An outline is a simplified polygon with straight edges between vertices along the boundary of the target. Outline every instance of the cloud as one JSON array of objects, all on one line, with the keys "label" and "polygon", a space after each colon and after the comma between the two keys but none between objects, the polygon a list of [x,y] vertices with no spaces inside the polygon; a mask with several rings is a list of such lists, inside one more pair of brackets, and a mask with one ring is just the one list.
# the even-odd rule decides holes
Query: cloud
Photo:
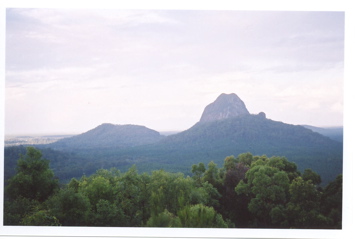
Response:
[{"label": "cloud", "polygon": [[[341,109],[343,69],[344,14],[335,12],[269,12],[225,11],[132,10],[62,9],[7,9],[6,52],[6,121],[8,130],[24,130],[32,123],[35,131],[39,121],[53,123],[49,124],[43,123],[41,129],[49,131],[52,127],[59,129],[85,131],[103,122],[143,124],[155,129],[186,129],[198,121],[204,107],[211,102],[222,92],[235,92],[242,98],[251,112],[265,111],[270,118],[287,122],[300,122],[316,115],[319,108],[328,105],[329,121],[341,122],[342,113],[334,109]],[[34,114],[30,117],[27,107],[30,103]],[[300,109],[297,115],[289,109]],[[23,121],[14,117],[22,116]]]}]

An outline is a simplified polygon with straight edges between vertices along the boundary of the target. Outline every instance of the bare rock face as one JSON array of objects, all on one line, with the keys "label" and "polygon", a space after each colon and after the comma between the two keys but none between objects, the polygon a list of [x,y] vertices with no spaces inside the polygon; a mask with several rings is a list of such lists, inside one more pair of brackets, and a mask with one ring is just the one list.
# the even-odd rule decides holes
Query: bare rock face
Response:
[{"label": "bare rock face", "polygon": [[206,106],[200,120],[201,123],[221,120],[250,114],[246,107],[244,103],[237,95],[233,93],[231,94],[227,94],[223,93],[212,103]]}]

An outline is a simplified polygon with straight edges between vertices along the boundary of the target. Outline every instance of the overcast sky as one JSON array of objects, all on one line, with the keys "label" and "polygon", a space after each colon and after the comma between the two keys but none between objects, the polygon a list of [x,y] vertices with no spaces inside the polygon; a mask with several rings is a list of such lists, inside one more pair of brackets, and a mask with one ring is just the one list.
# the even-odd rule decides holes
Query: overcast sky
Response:
[{"label": "overcast sky", "polygon": [[198,121],[206,105],[212,102],[222,93],[236,93],[244,102],[250,113],[266,112],[267,118],[292,124],[307,124],[317,126],[341,126],[343,120],[344,12],[293,12],[243,11],[145,10],[115,10],[25,9],[6,9],[5,134],[83,133],[103,123],[142,125],[160,131],[188,129]]}]

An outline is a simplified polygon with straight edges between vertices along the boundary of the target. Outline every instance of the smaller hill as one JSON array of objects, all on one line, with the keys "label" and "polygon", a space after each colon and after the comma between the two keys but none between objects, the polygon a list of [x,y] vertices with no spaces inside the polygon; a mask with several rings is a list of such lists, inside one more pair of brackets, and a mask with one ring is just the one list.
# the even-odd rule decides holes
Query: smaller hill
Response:
[{"label": "smaller hill", "polygon": [[82,134],[68,138],[63,139],[56,142],[50,145],[53,149],[65,149],[72,148],[70,149],[101,148],[122,148],[150,144],[154,143],[165,137],[165,136],[160,135],[160,133],[154,130],[148,128],[144,126],[134,125],[117,125],[105,123],[97,127]]}]

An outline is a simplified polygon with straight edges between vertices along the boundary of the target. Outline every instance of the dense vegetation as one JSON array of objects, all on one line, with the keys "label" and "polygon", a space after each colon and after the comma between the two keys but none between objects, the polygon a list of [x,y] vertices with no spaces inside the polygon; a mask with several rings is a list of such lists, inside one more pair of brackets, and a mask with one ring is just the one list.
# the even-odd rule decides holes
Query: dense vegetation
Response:
[{"label": "dense vegetation", "polygon": [[[59,181],[64,182],[68,181],[74,177],[80,177],[84,174],[89,175],[95,172],[98,168],[102,166],[99,159],[95,162],[89,162],[84,158],[73,152],[63,152],[51,149],[52,148],[43,148],[39,145],[35,147],[40,149],[43,155],[43,157],[50,160],[51,169],[52,169]],[[20,155],[26,154],[26,146],[11,146],[5,147],[4,154],[4,176],[5,182],[16,173],[16,167],[17,161]]]},{"label": "dense vegetation", "polygon": [[322,189],[319,185],[322,178],[309,168],[300,173],[296,165],[283,157],[254,156],[250,153],[242,153],[238,157],[230,156],[224,159],[223,167],[219,168],[214,162],[195,164],[191,166],[191,177],[180,173],[172,173],[161,170],[139,174],[135,166],[123,173],[116,169],[99,169],[93,175],[70,179],[70,182],[60,185],[49,165],[49,161],[43,159],[41,151],[29,146],[17,162],[16,174],[8,180],[5,192],[4,225],[92,226],[141,227],[194,227],[225,228],[229,227],[250,228],[341,228],[342,216],[342,175]]}]

